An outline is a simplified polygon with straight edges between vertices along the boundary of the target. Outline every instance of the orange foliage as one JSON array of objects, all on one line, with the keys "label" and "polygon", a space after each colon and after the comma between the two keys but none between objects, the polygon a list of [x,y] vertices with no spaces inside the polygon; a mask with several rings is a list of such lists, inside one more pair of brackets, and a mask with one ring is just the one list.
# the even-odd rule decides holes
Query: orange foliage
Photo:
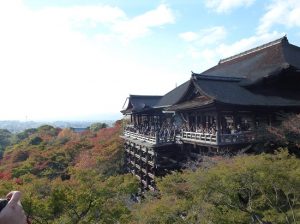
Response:
[{"label": "orange foliage", "polygon": [[78,139],[80,135],[79,133],[76,133],[70,129],[64,129],[59,132],[57,137],[60,138],[68,138],[74,140],[78,140]]},{"label": "orange foliage", "polygon": [[[59,174],[67,174],[70,167],[74,167],[77,169],[92,169],[96,167],[98,162],[107,160],[111,158],[121,149],[121,139],[119,138],[121,127],[119,122],[113,127],[101,129],[96,133],[88,131],[81,133],[76,133],[69,129],[65,129],[61,130],[57,129],[42,129],[38,132],[31,135],[19,143],[13,146],[3,154],[3,158],[0,162],[1,168],[5,169],[5,172],[0,173],[0,179],[4,179],[7,180],[12,178],[11,174],[13,169],[25,169],[26,172],[40,177],[44,175],[49,176],[59,176]],[[43,139],[41,143],[36,145],[30,144],[29,140],[35,137],[39,137]],[[16,181],[17,185],[21,183],[21,179]],[[31,167],[26,171],[26,166]]]},{"label": "orange foliage", "polygon": [[101,129],[94,135],[89,138],[89,141],[93,146],[90,150],[86,151],[82,151],[76,159],[76,168],[79,169],[94,168],[97,164],[97,160],[106,160],[112,157],[120,148],[121,143],[121,139],[119,137],[121,125],[117,123],[114,127]]}]

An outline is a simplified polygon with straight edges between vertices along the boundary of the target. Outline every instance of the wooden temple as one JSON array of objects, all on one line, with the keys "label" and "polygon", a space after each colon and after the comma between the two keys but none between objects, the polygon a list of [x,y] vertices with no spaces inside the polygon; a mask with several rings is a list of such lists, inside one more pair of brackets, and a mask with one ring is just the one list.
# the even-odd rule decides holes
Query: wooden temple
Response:
[{"label": "wooden temple", "polygon": [[126,104],[122,111],[126,123],[123,134],[127,170],[139,178],[144,189],[155,189],[154,177],[166,175],[170,170],[179,169],[188,157],[192,154],[208,155],[219,154],[226,152],[238,152],[249,147],[258,141],[257,135],[259,130],[266,126],[278,125],[280,121],[279,114],[286,113],[300,113],[300,47],[290,44],[285,36],[279,39],[228,58],[219,61],[217,65],[201,73],[192,73],[191,78],[184,83],[163,96],[130,95],[127,99]]}]

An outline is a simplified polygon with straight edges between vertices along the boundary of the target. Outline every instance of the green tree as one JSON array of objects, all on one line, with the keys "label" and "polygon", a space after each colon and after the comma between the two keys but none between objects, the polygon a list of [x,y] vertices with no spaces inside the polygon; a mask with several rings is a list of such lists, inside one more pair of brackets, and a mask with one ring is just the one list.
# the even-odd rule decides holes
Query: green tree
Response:
[{"label": "green tree", "polygon": [[98,122],[96,123],[91,124],[91,126],[89,128],[91,131],[96,132],[100,130],[101,129],[106,128],[109,126],[105,123]]},{"label": "green tree", "polygon": [[213,167],[208,169],[201,168],[196,171],[185,171],[182,173],[174,173],[158,182],[158,187],[160,191],[160,195],[158,198],[147,200],[134,211],[134,217],[137,223],[229,223],[256,223],[260,224],[265,223],[296,223],[300,221],[300,160],[289,154],[287,150],[281,150],[274,155],[266,154],[251,156],[240,156],[229,159],[225,159],[217,164]]},{"label": "green tree", "polygon": [[0,129],[0,159],[2,158],[3,152],[7,146],[11,144],[12,133],[5,129]]}]

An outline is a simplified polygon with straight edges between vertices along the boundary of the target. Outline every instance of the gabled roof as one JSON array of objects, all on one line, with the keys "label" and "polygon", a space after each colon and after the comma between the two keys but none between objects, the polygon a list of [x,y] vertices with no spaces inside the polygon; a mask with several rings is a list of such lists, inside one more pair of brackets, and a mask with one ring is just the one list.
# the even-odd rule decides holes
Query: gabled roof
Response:
[{"label": "gabled roof", "polygon": [[[289,44],[287,38],[284,37],[279,39],[258,47],[220,61],[219,64],[199,74],[193,73],[192,78],[194,85],[195,86],[190,88],[197,88],[201,94],[217,102],[239,105],[276,106],[300,106],[300,97],[286,97],[288,94],[279,90],[274,89],[273,92],[269,91],[252,91],[250,87],[260,81],[272,77],[278,77],[278,75],[286,77],[285,79],[290,79],[291,77],[286,74],[293,74],[297,76],[300,65],[300,48],[296,46]],[[292,95],[300,95],[300,88],[290,90],[289,95],[292,91]],[[209,101],[200,103],[198,106],[206,105]],[[195,106],[195,102],[191,100],[190,104]],[[262,84],[259,88],[266,88]]]},{"label": "gabled roof", "polygon": [[[192,73],[192,78],[163,96],[152,96],[130,95],[127,108],[122,111],[123,114],[146,111],[159,108],[167,110],[184,110],[193,109],[204,106],[206,107],[216,102],[235,105],[268,106],[284,107],[289,106],[295,106],[300,107],[300,89],[297,84],[300,80],[300,48],[289,43],[286,37],[284,37],[271,42],[222,60],[215,66],[199,74]],[[285,84],[285,88],[277,88],[283,83]],[[193,95],[196,89],[197,95]]]},{"label": "gabled roof", "polygon": [[259,94],[255,93],[240,85],[240,81],[228,81],[213,79],[201,79],[201,76],[199,76],[195,82],[197,88],[207,96],[213,99],[217,102],[236,105],[264,106],[300,106],[300,100],[285,98],[280,96]]},{"label": "gabled roof", "polygon": [[246,83],[250,84],[255,82],[259,79],[275,74],[288,67],[291,66],[298,68],[300,68],[300,48],[289,43],[286,37],[284,37],[271,42],[249,50],[231,57],[222,60],[215,66],[201,73],[201,75],[211,76],[245,78]]},{"label": "gabled roof", "polygon": [[175,104],[179,102],[180,100],[184,95],[189,88],[191,84],[191,80],[189,80],[187,81],[169,92],[163,96],[160,100],[155,106],[157,108],[163,107],[167,107]]},{"label": "gabled roof", "polygon": [[213,103],[215,101],[210,98],[205,96],[202,96],[188,101],[184,101],[166,108],[166,111],[176,111],[185,110],[189,110],[205,106],[207,106]]},{"label": "gabled roof", "polygon": [[121,111],[123,114],[127,114],[131,113],[140,112],[151,109],[155,105],[159,102],[158,101],[162,98],[162,96],[144,95],[131,95],[125,100],[128,101],[127,107],[125,107],[125,109]]}]

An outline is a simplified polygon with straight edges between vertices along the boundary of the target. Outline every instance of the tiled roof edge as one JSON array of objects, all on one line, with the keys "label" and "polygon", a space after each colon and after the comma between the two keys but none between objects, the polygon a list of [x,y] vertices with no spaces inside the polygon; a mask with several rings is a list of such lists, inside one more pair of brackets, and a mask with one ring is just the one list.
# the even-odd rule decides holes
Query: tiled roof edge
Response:
[{"label": "tiled roof edge", "polygon": [[157,97],[158,98],[163,96],[159,95],[136,95],[130,94],[129,97],[135,97],[142,98],[146,98]]},{"label": "tiled roof edge", "polygon": [[268,43],[262,45],[251,49],[235,55],[227,58],[223,59],[220,60],[219,63],[220,64],[236,59],[249,54],[256,52],[261,50],[275,45],[280,43],[284,41],[287,41],[288,43],[288,40],[286,36],[283,37]]}]

